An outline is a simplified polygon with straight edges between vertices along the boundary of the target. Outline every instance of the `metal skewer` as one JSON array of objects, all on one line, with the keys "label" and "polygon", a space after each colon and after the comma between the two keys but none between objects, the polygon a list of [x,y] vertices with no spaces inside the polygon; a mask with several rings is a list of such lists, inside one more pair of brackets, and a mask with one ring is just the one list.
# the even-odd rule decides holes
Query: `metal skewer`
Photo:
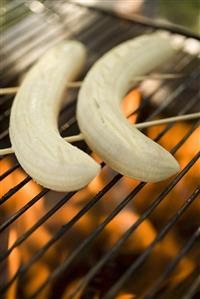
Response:
[{"label": "metal skewer", "polygon": [[[135,76],[133,80],[131,80],[131,82],[140,81],[147,80],[145,79],[156,80],[169,80],[183,77],[186,75],[181,73],[173,74],[156,74],[156,73],[154,74],[147,75],[141,76]],[[13,94],[17,93],[19,89],[19,87],[15,86],[17,87],[12,87],[0,88],[0,95]],[[66,88],[80,88],[82,84],[82,81],[77,81],[75,82],[67,82],[66,84]]]}]

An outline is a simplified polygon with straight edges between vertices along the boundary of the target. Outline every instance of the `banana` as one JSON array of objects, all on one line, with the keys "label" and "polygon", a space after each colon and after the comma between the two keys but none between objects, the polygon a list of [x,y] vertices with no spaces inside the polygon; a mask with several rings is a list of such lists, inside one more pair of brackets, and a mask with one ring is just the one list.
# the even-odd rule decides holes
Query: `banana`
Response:
[{"label": "banana", "polygon": [[25,171],[38,183],[50,189],[58,191],[71,191],[79,189],[88,184],[97,174],[101,167],[88,155],[76,147],[67,142],[60,136],[57,124],[57,120],[62,101],[62,97],[65,90],[66,82],[74,80],[81,70],[84,65],[86,57],[86,49],[81,43],[74,41],[66,41],[47,51],[31,69],[27,74],[15,98],[11,111],[10,124],[9,131],[12,147],[19,162]]},{"label": "banana", "polygon": [[147,35],[144,35],[128,41],[124,42],[108,52],[95,63],[86,76],[78,95],[77,114],[78,123],[85,140],[91,149],[99,155],[111,168],[124,175],[129,177],[147,182],[155,182],[163,180],[177,173],[180,169],[179,165],[173,156],[166,150],[143,134],[131,124],[127,120],[122,112],[120,103],[129,89],[133,87],[133,80],[134,76],[142,76],[148,73],[172,57],[176,52],[169,37],[164,37],[157,33]]}]

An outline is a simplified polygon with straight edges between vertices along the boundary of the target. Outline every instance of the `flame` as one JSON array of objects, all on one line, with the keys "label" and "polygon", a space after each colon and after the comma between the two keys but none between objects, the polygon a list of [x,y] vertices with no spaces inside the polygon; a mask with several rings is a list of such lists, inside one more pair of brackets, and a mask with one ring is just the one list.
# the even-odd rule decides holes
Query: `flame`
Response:
[{"label": "flame", "polygon": [[[197,198],[185,212],[177,223],[167,235],[159,244],[153,252],[151,258],[153,261],[153,256],[157,254],[156,261],[156,265],[166,265],[178,255],[185,242],[181,242],[180,233],[183,237],[186,232],[191,230],[199,225],[200,209],[200,198]],[[196,187],[200,178],[200,174],[198,170],[200,165],[198,161],[191,169],[164,199],[149,217],[149,219],[156,228],[161,229],[180,208]],[[169,184],[170,178],[169,180],[154,184],[147,184],[134,199],[134,207],[139,214],[145,213],[149,205],[163,190]],[[199,136],[200,130],[198,128],[179,149],[175,155],[182,168],[192,159],[199,149],[200,141]],[[182,259],[171,276],[169,282],[171,286],[176,285],[182,281],[194,270],[197,257],[190,255]],[[174,125],[170,132],[164,135],[159,143],[167,149],[170,150],[185,134],[192,127],[188,124],[183,123],[179,123]],[[148,134],[150,138],[154,138],[166,127],[163,125],[158,127],[153,127],[148,129]],[[135,187],[137,182],[128,178],[124,178],[126,182],[129,186]]]},{"label": "flame", "polygon": [[[4,204],[3,208],[6,212],[8,216],[13,215],[14,211],[18,210],[26,204],[33,198],[41,192],[42,188],[32,180],[24,186],[10,197]],[[21,233],[33,226],[38,219],[44,214],[45,210],[43,203],[44,198],[42,198],[28,210],[20,217],[19,221],[16,221],[17,226]],[[1,197],[5,194],[12,188],[18,184],[25,179],[27,175],[20,169],[17,169],[9,175],[2,181],[1,186]],[[30,241],[33,237],[34,239],[30,246],[38,248],[47,242],[51,238],[51,234],[42,226],[31,236]],[[13,166],[11,161],[7,159],[1,160],[1,171],[4,172],[9,169]]]},{"label": "flame", "polygon": [[[69,297],[70,295],[74,293],[73,292],[78,286],[81,281],[81,279],[76,279],[74,280],[70,283],[69,283],[64,292],[61,298],[62,299],[70,298]],[[72,298],[76,299],[80,299],[83,291],[82,289],[76,294],[77,295]],[[98,299],[98,297],[96,298]]]},{"label": "flame", "polygon": [[[182,168],[185,167],[189,160],[191,160],[200,148],[200,127],[198,127],[193,133],[186,141],[177,152],[175,155]],[[183,122],[181,122],[174,124],[174,126],[160,139],[159,143],[168,150],[169,150],[184,136],[185,132],[189,131],[191,129],[191,125],[188,124]],[[161,126],[157,126],[148,128],[148,136],[153,139],[154,138],[164,129],[166,125],[159,125]],[[200,173],[198,171],[199,167],[199,163],[195,163],[195,164],[192,171],[193,171],[193,175],[199,178],[200,177]]]},{"label": "flame", "polygon": [[[27,273],[26,275],[25,282],[23,287],[24,297],[26,298],[30,298],[30,297],[33,293],[44,281],[50,275],[50,271],[49,267],[46,263],[42,261],[43,262],[40,261],[33,265]],[[49,288],[46,288],[40,292],[38,296],[37,294],[37,298],[41,299],[45,299],[48,298],[48,295],[50,291]]]},{"label": "flame", "polygon": [[[123,210],[107,225],[103,232],[104,244],[105,248],[110,249],[117,241],[139,218],[137,214],[130,210]],[[121,253],[132,254],[141,253],[145,249],[146,249],[156,236],[156,231],[148,220],[146,220],[140,225],[134,233],[129,238],[121,249]]]},{"label": "flame", "polygon": [[[9,280],[13,277],[19,268],[20,266],[21,257],[20,252],[18,248],[15,248],[11,254],[9,255],[8,266],[8,276]],[[8,290],[8,291],[6,295],[6,299],[13,299],[17,298],[17,292],[18,280],[16,280]],[[9,238],[8,245],[10,248],[17,238],[17,234],[16,230],[12,229],[11,229],[9,233]]]},{"label": "flame", "polygon": [[[2,196],[7,193],[14,185],[14,176],[16,172],[16,170],[11,174],[13,175],[9,175],[3,179],[0,183],[0,197],[4,197]],[[7,171],[12,167],[12,164],[10,160],[8,159],[2,159],[0,162],[0,175],[4,174]],[[8,200],[6,204],[7,206],[5,210],[8,211],[8,210],[11,211],[16,207],[16,201],[12,201],[12,205],[11,202],[11,200]]]},{"label": "flame", "polygon": [[132,299],[136,298],[136,296],[132,294],[126,293],[124,293],[119,295],[114,299]]},{"label": "flame", "polygon": [[[16,248],[9,256],[9,262],[13,273],[19,265],[18,258],[19,260],[19,253],[20,251],[21,261],[24,262],[28,261],[37,250],[43,246],[52,236],[43,225],[38,230],[33,233],[21,246]],[[13,244],[15,240],[19,237],[26,231],[34,225],[36,221],[40,218],[45,211],[44,209],[43,202],[44,198],[41,198],[38,203],[34,205],[27,211],[11,226],[10,233],[8,248]],[[3,209],[8,217],[9,217],[22,207],[41,191],[41,187],[34,182],[30,181],[23,187],[9,198],[3,205]],[[27,279],[26,284],[24,287],[24,291],[28,290],[30,296],[30,290],[32,290],[42,282],[44,278],[44,272],[49,274],[49,269],[43,263],[42,266],[38,266],[34,271],[34,267],[30,268],[27,275]],[[5,194],[12,188],[22,181],[27,176],[21,169],[17,169],[9,175],[1,182],[1,186],[0,190],[1,196]],[[1,172],[3,173],[9,169],[13,166],[11,160],[7,159],[2,159],[1,162]],[[14,283],[12,288],[10,288],[8,293],[10,297],[8,298],[14,298],[13,295],[16,290],[16,283]],[[54,252],[53,256],[55,256],[55,249],[51,249],[48,253],[48,261],[50,261],[53,252]],[[15,226],[15,229],[11,228]]]},{"label": "flame", "polygon": [[[134,123],[136,122],[137,114],[131,115],[135,110],[139,108],[141,101],[141,94],[139,90],[137,89],[133,89],[132,91],[128,93],[128,94],[124,99],[122,103],[122,110],[126,117],[128,117],[128,119],[130,123]],[[130,115],[132,116],[129,116]]]},{"label": "flame", "polygon": [[101,159],[96,153],[92,152],[91,155],[94,160],[98,163],[100,164],[102,161]]},{"label": "flame", "polygon": [[97,176],[96,176],[87,187],[88,192],[93,193],[91,194],[96,194],[98,191],[102,189],[105,183],[104,179],[103,178],[102,174],[101,174]]},{"label": "flame", "polygon": [[[200,170],[200,161],[197,161],[189,171],[159,205],[153,213],[150,218],[154,223],[158,227],[167,222],[182,205],[187,197],[189,197],[199,183],[200,175],[199,168]],[[182,168],[193,158],[198,151],[200,146],[200,127],[193,132],[193,133],[181,147],[175,155]],[[138,212],[143,213],[152,200],[165,188],[171,179],[155,184],[148,184],[141,192],[134,202]],[[178,124],[175,124],[169,132],[163,136],[159,143],[168,150],[172,148],[184,135],[191,127],[189,124],[182,123]],[[187,223],[187,227],[194,227],[199,224],[200,210],[200,200],[198,197],[192,204],[183,215],[178,223],[183,229],[183,222]],[[148,129],[148,135],[152,138],[156,137],[158,133],[166,126],[160,126],[158,127],[153,127]],[[135,181],[127,179],[128,184],[135,186]],[[139,199],[142,195],[143,200]]]},{"label": "flame", "polygon": [[[169,279],[169,282],[170,286],[176,285],[182,281],[190,274],[191,274],[195,267],[195,263],[190,259],[187,257],[183,257],[172,274],[171,275]],[[172,231],[166,235],[166,236],[160,243],[160,249],[163,253],[165,256],[169,258],[169,261],[172,261],[179,253],[181,249],[181,247],[177,240],[177,235],[173,229]]]}]

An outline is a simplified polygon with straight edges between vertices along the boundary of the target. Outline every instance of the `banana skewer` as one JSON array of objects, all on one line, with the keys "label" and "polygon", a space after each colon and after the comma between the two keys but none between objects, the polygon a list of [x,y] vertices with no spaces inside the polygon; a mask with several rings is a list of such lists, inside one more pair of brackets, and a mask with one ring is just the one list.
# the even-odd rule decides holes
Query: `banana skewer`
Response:
[{"label": "banana skewer", "polygon": [[[181,78],[185,76],[186,78],[186,74],[178,73],[164,73],[158,74],[157,73],[153,74],[140,76],[135,76],[131,81],[131,82],[135,82],[135,81],[139,82],[147,79],[154,80],[168,80]],[[19,88],[18,86],[13,86],[15,87],[6,87],[0,88],[0,95],[16,94],[18,92]],[[66,84],[66,88],[71,88],[73,89],[80,88],[83,82],[81,81],[76,81],[74,82],[67,82]]]},{"label": "banana skewer", "polygon": [[[137,123],[134,125],[136,128],[141,129],[148,128],[154,126],[158,126],[162,124],[166,124],[173,123],[181,121],[189,121],[195,119],[200,119],[200,112],[195,112],[197,113],[193,113],[177,116],[175,116],[167,118],[150,121],[147,122]],[[77,142],[75,141],[80,141],[84,140],[84,137],[82,133],[79,133],[79,134],[66,137],[63,139],[70,143]],[[14,152],[14,150],[10,147],[8,148],[6,148],[0,149],[0,156],[4,155],[13,154]]]},{"label": "banana skewer", "polygon": [[[25,170],[35,181],[48,188],[59,191],[73,191],[85,186],[97,175],[100,167],[90,156],[68,143],[78,140],[85,139],[91,148],[110,166],[122,174],[139,180],[156,182],[165,179],[179,171],[179,165],[171,154],[143,134],[127,121],[121,110],[120,101],[133,84],[140,80],[155,68],[173,56],[175,52],[169,40],[156,34],[143,36],[126,42],[116,47],[101,58],[90,70],[83,83],[73,81],[80,71],[84,63],[85,57],[85,49],[83,45],[76,41],[64,43],[48,51],[29,72],[18,92],[11,111],[10,133],[12,148],[0,150],[0,154],[8,154],[14,151],[20,163]],[[79,95],[77,111],[77,118],[82,134],[65,138],[60,137],[57,126],[57,119],[66,82],[70,82],[68,87],[76,87],[82,85]],[[137,124],[138,128],[155,125],[151,124]],[[137,78],[132,82],[130,78]]]}]

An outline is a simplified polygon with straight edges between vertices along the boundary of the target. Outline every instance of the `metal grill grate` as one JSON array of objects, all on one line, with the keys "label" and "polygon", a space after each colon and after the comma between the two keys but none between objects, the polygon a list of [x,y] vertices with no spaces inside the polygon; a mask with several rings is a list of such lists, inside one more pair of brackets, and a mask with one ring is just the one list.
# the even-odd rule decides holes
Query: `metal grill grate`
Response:
[{"label": "metal grill grate", "polygon": [[[101,12],[78,6],[61,1],[47,1],[43,3],[36,1],[27,1],[25,6],[23,1],[13,1],[13,5],[9,4],[7,12],[3,12],[5,19],[3,27],[6,33],[2,33],[1,74],[0,83],[4,86],[20,83],[20,77],[35,60],[48,48],[65,38],[74,38],[83,42],[89,49],[88,62],[85,73],[101,55],[114,46],[123,41],[154,29]],[[166,71],[179,71],[187,74],[187,78],[170,81],[160,81],[158,86],[143,98],[142,104],[134,113],[139,113],[138,120],[150,120],[162,114],[170,114],[174,112],[180,115],[198,109],[200,94],[198,90],[200,67],[198,57],[180,52],[171,63],[162,68]],[[112,260],[117,263],[120,250],[128,239],[146,219],[149,219],[156,209],[190,172],[193,166],[197,164],[200,154],[197,152],[177,176],[159,188],[151,202],[140,216],[109,250],[103,252],[83,271],[81,280],[68,298],[74,298],[82,288],[89,290],[83,298],[94,298],[95,290],[99,288],[98,282],[102,275],[102,269],[112,269]],[[138,195],[142,194],[148,184],[141,182],[134,186],[130,192],[123,195],[118,203],[114,203],[112,211],[107,211],[103,220],[94,227],[90,233],[71,250],[69,255],[65,255],[61,263],[52,268],[41,284],[36,288],[28,298],[38,298],[43,290],[50,286],[55,286],[58,278],[66,275],[66,280],[77,266],[80,258],[84,259],[85,254],[93,245],[109,223],[122,211],[134,203]],[[45,258],[45,254],[58,244],[73,228],[83,217],[101,202],[105,205],[105,196],[112,197],[111,191],[116,188],[124,179],[122,175],[112,172],[94,196],[90,196],[86,202],[72,219],[57,227],[50,239],[28,258],[19,268],[10,280],[3,282],[1,286],[1,294],[6,294],[11,286],[19,279],[23,280],[28,271]],[[35,223],[18,237],[8,249],[2,250],[0,257],[0,261],[4,267],[12,253],[33,236],[36,231],[45,225],[51,225],[52,218],[63,208],[67,210],[70,203],[82,191],[65,194],[56,194],[48,189],[43,189],[25,204],[1,221],[0,232],[3,236],[22,219],[21,218],[46,196],[55,197],[55,201]],[[155,238],[147,248],[138,255],[131,258],[123,271],[101,297],[106,299],[115,298],[134,274],[139,275],[141,269],[160,241],[164,239],[186,211],[197,201],[200,191],[200,186],[196,185],[189,196],[183,195],[182,205],[175,212],[160,228]],[[180,248],[179,252],[170,262],[160,274],[158,279],[150,287],[147,293],[143,294],[143,298],[170,298],[165,287],[165,283],[180,262],[192,248],[199,248],[200,223],[198,222]],[[69,96],[69,101],[62,110],[60,116],[60,130],[62,134],[75,134],[78,129],[75,116],[75,109],[77,92],[72,91]],[[0,102],[0,147],[9,146],[8,125],[13,96],[3,96]],[[183,299],[198,298],[199,290],[199,265],[195,265],[190,283],[181,289],[178,297]],[[9,203],[18,192],[32,180],[27,175],[22,181],[15,185],[3,195],[0,201],[1,207]],[[196,121],[185,130],[183,135],[176,140],[176,144],[171,149],[171,153],[175,154],[196,131],[200,121]],[[13,163],[11,167],[0,175],[1,184],[21,167],[13,156]],[[160,141],[173,128],[174,124],[170,124],[157,134],[155,140]],[[52,295],[47,298],[61,298],[58,292],[52,287]],[[79,147],[89,150],[84,142],[78,142]],[[191,100],[186,103],[181,100],[189,96]],[[163,98],[163,91],[166,99],[158,102],[154,99]],[[65,251],[65,244],[60,242],[61,250]],[[10,20],[8,15],[14,13],[15,19]],[[102,171],[109,167],[102,163]],[[6,159],[2,158],[0,164]]]}]

